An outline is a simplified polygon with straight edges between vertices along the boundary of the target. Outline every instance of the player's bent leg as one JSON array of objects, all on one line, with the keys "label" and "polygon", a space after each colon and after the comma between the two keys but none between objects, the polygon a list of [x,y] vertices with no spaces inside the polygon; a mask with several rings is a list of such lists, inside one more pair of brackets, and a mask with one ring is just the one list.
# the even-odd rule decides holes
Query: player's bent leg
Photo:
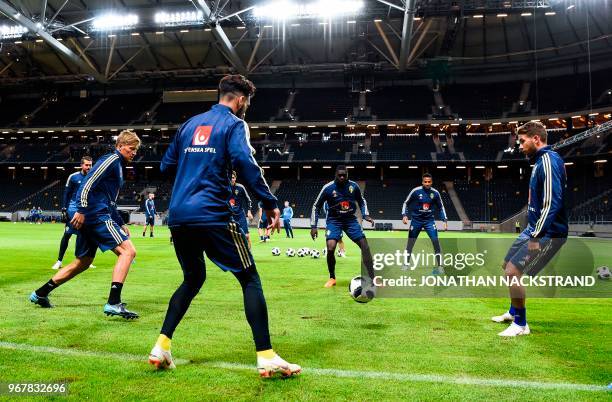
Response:
[{"label": "player's bent leg", "polygon": [[113,272],[111,287],[109,294],[108,300],[103,309],[104,314],[108,316],[119,316],[126,319],[135,319],[139,317],[137,313],[127,309],[126,304],[121,302],[121,292],[132,262],[136,255],[136,251],[131,241],[127,238],[114,248],[113,251],[118,257]]},{"label": "player's bent leg", "polygon": [[159,337],[149,356],[149,363],[153,365],[158,369],[174,369],[175,365],[172,359],[171,350],[171,341],[174,332],[187,311],[194,297],[198,294],[206,279],[206,270],[202,245],[197,236],[192,234],[188,227],[181,228],[171,228],[171,232],[175,251],[183,272],[183,281],[171,297]]},{"label": "player's bent leg", "polygon": [[45,308],[49,308],[53,307],[48,297],[49,293],[59,286],[87,269],[93,260],[93,257],[85,256],[76,259],[72,262],[60,270],[46,283],[38,289],[34,291],[30,294],[29,300],[33,303]]},{"label": "player's bent leg", "polygon": [[335,267],[336,265],[335,250],[337,246],[337,240],[333,239],[327,239],[326,245],[327,247],[327,251],[326,260],[329,274],[330,278],[328,280],[323,287],[330,288],[336,286]]},{"label": "player's bent leg", "polygon": [[286,361],[273,351],[271,344],[269,330],[267,306],[259,276],[254,265],[247,269],[232,274],[238,279],[243,291],[243,298],[246,318],[251,328],[257,352],[257,368],[261,377],[265,378],[269,378],[277,374],[287,377],[299,374],[302,371],[299,365],[290,363]]},{"label": "player's bent leg", "polygon": [[69,241],[72,235],[68,230],[68,225],[67,227],[66,225],[65,230],[60,243],[60,247],[58,255],[58,258],[56,262],[52,267],[52,269],[56,270],[61,268],[62,266],[62,261],[69,244]]},{"label": "player's bent leg", "polygon": [[[525,296],[525,291],[524,287],[518,283],[510,285],[511,308],[514,312],[513,321],[507,329],[499,333],[498,335],[504,337],[513,337],[531,334],[526,319]],[[511,281],[514,277],[520,279],[523,274],[521,269],[512,261],[505,264],[505,274]]]},{"label": "player's bent leg", "polygon": [[[510,305],[509,310],[500,315],[491,317],[491,321],[499,323],[512,322],[514,319],[515,310],[511,302]],[[504,261],[501,266],[501,268],[504,272],[508,263],[507,261]]]}]

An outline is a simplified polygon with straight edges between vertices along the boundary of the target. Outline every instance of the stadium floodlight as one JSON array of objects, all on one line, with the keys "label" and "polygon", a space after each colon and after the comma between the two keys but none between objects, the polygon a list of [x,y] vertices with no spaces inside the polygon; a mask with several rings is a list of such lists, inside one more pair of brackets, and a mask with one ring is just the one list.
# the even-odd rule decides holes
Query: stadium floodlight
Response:
[{"label": "stadium floodlight", "polygon": [[0,25],[0,39],[12,39],[19,38],[29,30],[25,27],[20,25]]},{"label": "stadium floodlight", "polygon": [[253,11],[255,17],[260,19],[279,20],[318,18],[330,19],[344,15],[354,15],[358,13],[363,9],[364,5],[363,1],[359,0],[328,0],[326,1],[321,0],[310,3],[300,4],[288,1],[278,1],[255,7]]},{"label": "stadium floodlight", "polygon": [[169,12],[163,11],[157,12],[154,16],[154,22],[159,25],[168,26],[192,25],[197,24],[204,24],[204,15],[201,10],[195,11]]},{"label": "stadium floodlight", "polygon": [[138,15],[134,14],[119,14],[109,13],[98,16],[94,19],[92,24],[92,28],[97,31],[104,31],[121,30],[130,29],[137,25],[139,21]]}]

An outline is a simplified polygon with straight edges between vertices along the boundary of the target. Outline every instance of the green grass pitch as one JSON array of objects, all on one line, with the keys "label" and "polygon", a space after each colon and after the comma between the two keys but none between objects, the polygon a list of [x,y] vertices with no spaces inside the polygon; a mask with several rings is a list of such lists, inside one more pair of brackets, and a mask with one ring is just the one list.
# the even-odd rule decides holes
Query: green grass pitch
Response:
[{"label": "green grass pitch", "polygon": [[[108,294],[115,255],[98,253],[94,268],[53,292],[50,298],[57,308],[45,311],[27,301],[29,293],[51,277],[63,226],[58,224],[37,225],[1,223],[0,234],[0,382],[70,382],[68,399],[77,400],[271,400],[564,400],[610,400],[611,392],[582,390],[571,387],[545,386],[550,383],[592,384],[604,387],[612,381],[611,347],[612,303],[609,299],[528,299],[528,313],[533,335],[515,339],[500,339],[496,334],[505,327],[490,321],[490,316],[501,313],[509,305],[507,299],[377,299],[363,306],[351,300],[347,292],[348,281],[359,272],[358,248],[347,241],[348,259],[337,259],[338,288],[323,289],[327,271],[324,259],[272,257],[271,247],[314,247],[307,230],[297,230],[295,239],[287,240],[282,232],[266,244],[258,243],[255,231],[253,250],[268,302],[272,340],[275,350],[287,360],[303,365],[304,371],[299,378],[262,380],[256,375],[254,348],[243,311],[241,291],[234,278],[208,262],[206,282],[172,340],[174,357],[190,361],[173,372],[155,372],[146,362],[148,353],[156,339],[171,295],[183,278],[165,228],[156,228],[156,238],[141,238],[141,227],[131,227],[138,254],[123,291],[123,298],[142,318],[132,322],[105,317],[101,311]],[[612,241],[593,239],[592,244],[602,264],[612,261]],[[406,236],[406,232],[388,233],[368,232],[368,236]],[[513,386],[508,382],[519,380],[545,385]],[[64,263],[71,261],[74,244],[73,237]],[[315,247],[322,250],[325,241],[319,237]],[[441,236],[458,236],[462,234],[444,232]],[[48,351],[30,346],[59,348]],[[78,354],[62,354],[57,351],[70,350]],[[383,374],[364,376],[362,372]]]}]

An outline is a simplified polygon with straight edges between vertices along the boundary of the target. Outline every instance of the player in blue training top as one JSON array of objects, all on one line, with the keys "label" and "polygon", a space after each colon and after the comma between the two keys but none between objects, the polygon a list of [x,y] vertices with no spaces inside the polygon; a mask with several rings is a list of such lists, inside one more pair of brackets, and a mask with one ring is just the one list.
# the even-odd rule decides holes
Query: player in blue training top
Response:
[{"label": "player in blue training top", "polygon": [[283,225],[286,233],[286,237],[289,238],[294,238],[293,229],[292,231],[291,221],[293,217],[294,213],[292,208],[289,203],[289,201],[285,201],[284,204],[284,208],[282,212]]},{"label": "player in blue training top", "polygon": [[[269,377],[277,372],[287,377],[301,372],[300,366],[286,362],[273,351],[270,338],[267,307],[259,275],[243,231],[233,218],[233,213],[230,203],[232,170],[236,171],[241,180],[251,193],[261,200],[270,227],[278,227],[280,214],[276,200],[264,178],[262,170],[255,161],[250,143],[248,126],[243,118],[255,89],[254,85],[242,75],[229,75],[222,78],[219,84],[219,102],[207,112],[192,117],[180,127],[163,158],[161,164],[162,172],[175,171],[176,175],[170,203],[168,224],[172,233],[176,255],[184,274],[184,280],[172,296],[159,337],[149,356],[149,362],[159,368],[175,368],[170,351],[171,339],[176,328],[185,314],[192,300],[199,292],[206,278],[206,270],[204,254],[222,270],[231,272],[242,286],[244,307],[247,320],[251,328],[257,354],[257,366],[261,377]],[[229,333],[228,342],[236,337],[236,333]]]},{"label": "player in blue training top", "polygon": [[109,298],[102,311],[107,315],[118,316],[128,319],[138,318],[138,314],[126,309],[125,304],[121,302],[121,293],[123,285],[136,254],[136,250],[129,238],[130,233],[117,210],[116,201],[123,183],[123,167],[134,159],[140,144],[140,139],[133,131],[123,130],[117,138],[115,151],[101,157],[81,183],[76,196],[70,203],[68,213],[70,219],[71,231],[78,231],[75,252],[76,259],[60,270],[45,284],[30,295],[30,301],[46,308],[52,307],[48,297],[50,292],[87,269],[95,258],[97,247],[103,251],[112,250],[118,257],[113,273]]},{"label": "player in blue training top", "polygon": [[149,193],[144,205],[145,215],[145,224],[143,230],[143,238],[146,234],[147,227],[150,227],[150,238],[154,237],[154,232],[153,234],[154,229],[156,212],[155,205],[154,201],[155,195],[154,193]]},{"label": "player in blue training top", "polygon": [[258,234],[261,242],[268,242],[272,233],[273,233],[273,229],[269,227],[266,212],[264,208],[263,204],[260,200],[257,205],[258,205],[258,214],[259,218],[258,225]]},{"label": "player in blue training top", "polygon": [[318,235],[317,225],[320,211],[326,202],[328,206],[326,222],[326,238],[327,252],[326,257],[330,279],[326,282],[325,287],[332,287],[336,285],[335,270],[335,251],[337,244],[341,239],[343,232],[360,247],[362,254],[362,261],[372,279],[373,278],[372,257],[363,229],[355,214],[359,207],[363,219],[369,222],[374,226],[374,221],[369,215],[367,204],[357,183],[348,179],[348,171],[345,166],[340,165],[336,167],[335,180],[324,185],[317,197],[312,208],[311,219],[311,236],[314,240]]},{"label": "player in blue training top", "polygon": [[[526,123],[517,129],[517,133],[521,151],[533,162],[533,166],[529,185],[528,208],[528,224],[526,229],[518,236],[505,257],[503,266],[506,276],[519,278],[524,274],[535,276],[549,263],[567,240],[568,232],[568,215],[566,207],[566,188],[567,178],[563,158],[547,145],[547,129],[540,121]],[[496,322],[512,322],[507,329],[499,333],[500,336],[511,337],[530,334],[530,330],[526,320],[525,289],[519,284],[510,287],[511,304],[508,312],[491,319]]]},{"label": "player in blue training top", "polygon": [[[248,223],[254,218],[251,211],[252,206],[252,202],[245,187],[241,184],[236,182],[237,178],[237,173],[234,171],[232,172],[231,187],[230,205],[234,214],[234,220],[240,226],[248,241],[249,249],[251,248],[251,242]],[[245,207],[247,212],[245,213]]]},{"label": "player in blue training top", "polygon": [[[408,240],[406,248],[407,254],[411,255],[414,245],[422,229],[424,229],[432,242],[436,258],[437,267],[434,267],[432,274],[437,275],[445,273],[442,265],[441,250],[435,220],[435,212],[438,211],[440,219],[444,222],[444,229],[447,230],[447,218],[442,199],[440,193],[432,187],[433,181],[431,174],[425,173],[422,177],[422,186],[415,187],[411,190],[403,204],[402,209],[403,223],[407,225],[410,219],[410,224]],[[403,267],[403,269],[409,269],[410,265]]]},{"label": "player in blue training top", "polygon": [[71,200],[75,199],[78,189],[82,181],[92,167],[92,158],[89,156],[82,156],[81,161],[80,170],[70,175],[66,182],[63,196],[62,213],[62,218],[65,224],[64,233],[60,243],[60,247],[57,261],[52,267],[52,269],[56,270],[62,267],[62,261],[68,246],[72,234],[69,223],[67,212]]}]

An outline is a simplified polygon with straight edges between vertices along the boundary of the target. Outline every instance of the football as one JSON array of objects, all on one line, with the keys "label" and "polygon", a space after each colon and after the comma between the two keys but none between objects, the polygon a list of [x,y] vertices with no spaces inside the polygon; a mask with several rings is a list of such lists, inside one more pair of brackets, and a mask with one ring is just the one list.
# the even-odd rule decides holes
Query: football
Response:
[{"label": "football", "polygon": [[320,257],[320,252],[318,250],[314,249],[310,251],[310,256],[315,259]]},{"label": "football", "polygon": [[289,257],[294,257],[295,255],[295,250],[291,248],[288,248],[286,251],[286,255]]},{"label": "football", "polygon": [[600,266],[602,267],[598,267],[596,271],[599,278],[603,280],[606,280],[611,278],[612,276],[612,274],[610,270],[607,266]]},{"label": "football", "polygon": [[271,251],[273,256],[279,256],[281,254],[281,250],[277,247],[273,247]]},{"label": "football", "polygon": [[301,248],[297,251],[297,256],[300,257],[305,257],[308,253],[307,249]]},{"label": "football", "polygon": [[364,288],[365,279],[361,276],[357,276],[352,279],[349,284],[349,294],[356,302],[361,303],[367,303],[371,301],[374,297],[374,288]]}]

